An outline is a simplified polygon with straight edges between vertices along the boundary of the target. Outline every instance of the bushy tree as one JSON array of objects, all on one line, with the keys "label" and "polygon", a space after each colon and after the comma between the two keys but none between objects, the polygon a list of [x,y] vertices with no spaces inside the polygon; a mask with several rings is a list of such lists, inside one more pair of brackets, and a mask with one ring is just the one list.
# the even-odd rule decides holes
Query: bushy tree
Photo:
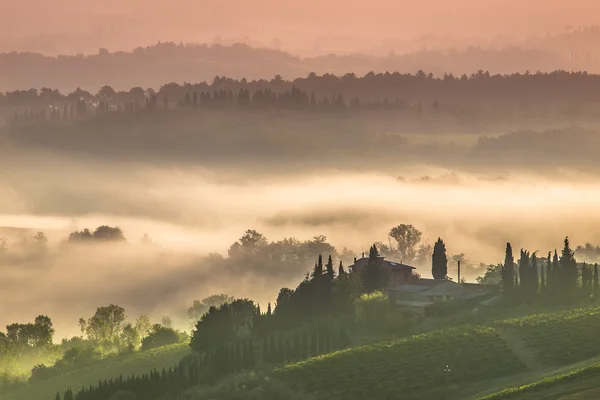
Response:
[{"label": "bushy tree", "polygon": [[409,264],[415,262],[418,250],[418,245],[421,241],[422,233],[412,225],[404,224],[400,224],[390,230],[389,235],[395,242],[395,248],[397,255],[401,258],[403,263]]},{"label": "bushy tree", "polygon": [[149,335],[144,338],[141,343],[141,347],[142,351],[178,343],[180,339],[180,337],[177,331],[171,328],[163,326],[159,324],[155,324],[152,330]]},{"label": "bushy tree", "polygon": [[110,304],[110,305],[97,308],[96,313],[88,320],[86,328],[87,337],[94,341],[103,342],[112,342],[120,336],[126,316],[124,308],[118,305]]}]

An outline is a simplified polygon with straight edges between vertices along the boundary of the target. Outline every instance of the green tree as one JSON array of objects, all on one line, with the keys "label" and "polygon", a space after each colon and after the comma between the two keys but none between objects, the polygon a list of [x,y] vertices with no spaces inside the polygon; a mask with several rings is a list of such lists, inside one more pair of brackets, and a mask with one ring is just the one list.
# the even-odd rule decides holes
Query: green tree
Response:
[{"label": "green tree", "polygon": [[222,304],[234,302],[235,298],[226,294],[221,293],[209,296],[201,300],[194,300],[192,306],[188,310],[188,317],[191,323],[194,325],[199,321],[204,314],[208,311],[210,307],[220,307]]},{"label": "green tree", "polygon": [[438,238],[437,242],[435,243],[432,258],[432,274],[434,279],[446,279],[447,275],[447,259],[445,243],[443,242],[441,238]]},{"label": "green tree", "polygon": [[151,331],[152,327],[152,325],[148,316],[144,314],[141,314],[136,321],[135,325],[135,329],[138,333],[140,338],[141,339],[145,338]]},{"label": "green tree", "polygon": [[178,343],[180,338],[178,334],[174,329],[167,327],[162,326],[159,324],[155,324],[152,330],[149,335],[144,338],[141,343],[141,348],[143,351],[168,345]]},{"label": "green tree", "polygon": [[92,236],[95,240],[104,241],[113,241],[117,242],[122,241],[126,241],[122,230],[118,227],[112,227],[105,225],[97,227]]},{"label": "green tree", "polygon": [[102,341],[111,342],[118,338],[120,336],[126,316],[124,308],[113,304],[106,306],[97,308],[96,313],[88,321],[86,329],[87,336],[92,340],[102,342]]},{"label": "green tree", "polygon": [[139,346],[141,339],[140,334],[135,327],[131,323],[127,323],[123,328],[121,336],[121,342],[125,348],[131,351],[135,350]]},{"label": "green tree", "polygon": [[409,264],[415,262],[417,254],[417,247],[421,240],[422,233],[412,225],[404,224],[400,224],[390,230],[389,235],[395,242],[395,249],[403,263]]}]

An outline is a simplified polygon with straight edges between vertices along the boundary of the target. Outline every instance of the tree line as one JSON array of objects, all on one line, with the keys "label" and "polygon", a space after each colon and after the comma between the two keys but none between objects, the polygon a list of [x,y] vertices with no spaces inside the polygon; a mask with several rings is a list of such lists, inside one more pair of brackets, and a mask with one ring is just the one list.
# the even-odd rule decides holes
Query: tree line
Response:
[{"label": "tree line", "polygon": [[414,73],[402,73],[391,71],[377,73],[369,72],[361,76],[354,73],[347,73],[343,75],[310,73],[304,77],[287,80],[276,74],[272,79],[236,79],[218,75],[208,82],[178,84],[174,82],[162,85],[158,90],[135,87],[128,90],[116,90],[109,86],[103,86],[96,94],[80,89],[64,94],[57,89],[48,88],[8,91],[0,94],[0,106],[22,106],[45,105],[83,100],[87,102],[97,102],[106,101],[121,105],[133,101],[141,103],[155,94],[159,99],[167,98],[177,101],[187,95],[218,92],[247,93],[271,92],[277,94],[289,92],[294,88],[306,93],[312,93],[321,98],[334,95],[341,95],[347,99],[359,98],[365,101],[383,101],[386,97],[391,100],[397,98],[411,101],[436,99],[461,104],[485,100],[493,102],[525,102],[548,103],[558,92],[561,96],[552,102],[591,102],[599,100],[600,74],[564,71],[502,74],[495,74],[482,70],[458,76],[448,72],[439,76],[420,70]]},{"label": "tree line", "polygon": [[393,72],[378,73],[370,72],[361,77],[351,72],[340,76],[328,73],[321,75],[311,73],[305,77],[287,81],[277,74],[273,79],[248,80],[216,76],[209,82],[177,84],[173,82],[161,86],[158,90],[135,87],[127,91],[118,91],[109,86],[103,86],[96,94],[79,88],[65,95],[56,89],[47,88],[22,90],[0,93],[0,105],[11,107],[29,107],[28,111],[13,117],[12,121],[40,119],[42,110],[47,119],[72,119],[95,110],[99,112],[129,110],[167,108],[171,105],[201,105],[217,107],[234,104],[259,108],[316,109],[326,111],[337,111],[349,109],[383,109],[400,110],[412,108],[418,113],[429,107],[433,112],[442,107],[447,112],[453,112],[455,106],[488,104],[492,108],[504,103],[516,105],[525,103],[544,105],[593,103],[600,100],[600,75],[583,72],[572,72],[564,71],[504,74],[491,74],[487,71],[480,70],[469,75],[454,76],[451,72],[440,77],[420,70],[413,74]]},{"label": "tree line", "polygon": [[511,244],[507,242],[504,262],[499,269],[501,273],[501,281],[507,302],[519,301],[529,302],[538,299],[551,302],[563,302],[586,301],[593,297],[600,296],[599,288],[598,263],[591,265],[586,262],[580,263],[576,261],[575,254],[570,245],[569,238],[565,237],[560,256],[556,249],[554,253],[548,252],[546,257],[538,258],[536,251],[532,253],[524,248],[520,250],[519,259],[515,261]]}]

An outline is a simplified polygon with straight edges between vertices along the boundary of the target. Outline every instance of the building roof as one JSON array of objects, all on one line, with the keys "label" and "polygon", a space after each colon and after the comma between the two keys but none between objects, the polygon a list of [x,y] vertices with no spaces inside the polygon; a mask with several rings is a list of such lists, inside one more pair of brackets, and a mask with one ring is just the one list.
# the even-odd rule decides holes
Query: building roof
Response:
[{"label": "building roof", "polygon": [[[388,260],[381,256],[377,258],[382,261],[383,265],[390,269],[395,270],[413,270],[417,268],[399,262]],[[368,265],[369,257],[361,257],[360,259],[356,259],[353,264],[348,267],[353,270],[356,265],[362,267]]]},{"label": "building roof", "polygon": [[437,297],[450,296],[466,300],[488,295],[492,293],[492,291],[480,285],[479,290],[474,290],[473,286],[465,289],[462,285],[455,282],[444,280],[436,280],[430,279],[426,280],[420,279],[415,281],[415,284],[403,284],[388,290],[393,291],[408,293],[417,293],[420,295],[427,297]]}]

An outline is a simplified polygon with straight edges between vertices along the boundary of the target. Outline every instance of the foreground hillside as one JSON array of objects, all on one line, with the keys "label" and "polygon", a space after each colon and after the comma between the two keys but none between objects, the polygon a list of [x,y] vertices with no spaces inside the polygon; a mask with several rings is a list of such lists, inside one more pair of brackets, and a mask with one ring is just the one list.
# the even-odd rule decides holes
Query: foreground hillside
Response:
[{"label": "foreground hillside", "polygon": [[[600,322],[600,307],[588,307],[553,313],[545,313],[498,321],[486,327],[470,327],[450,329],[372,345],[363,346],[333,353],[275,369],[273,376],[289,386],[317,398],[340,399],[364,398],[368,395],[375,399],[399,398],[408,399],[428,398],[432,399],[443,398],[446,394],[453,399],[468,398],[478,391],[496,387],[498,391],[519,381],[532,382],[556,371],[558,367],[600,355],[600,337],[597,333]],[[585,377],[589,374],[598,374],[599,366],[576,373],[575,378]]]},{"label": "foreground hillside", "polygon": [[[576,400],[595,397],[593,391],[598,389],[597,378],[600,374],[600,338],[597,334],[600,323],[600,307],[586,307],[491,321],[483,326],[468,325],[433,331],[417,335],[354,347],[274,368],[264,366],[255,371],[248,371],[228,376],[213,386],[198,386],[187,391],[181,398],[193,400],[242,398],[247,399],[342,399],[346,400],[367,398],[438,399],[547,399]],[[3,400],[32,399],[50,399],[56,392],[97,384],[100,379],[146,373],[155,368],[160,369],[177,364],[190,351],[187,345],[175,345],[123,357],[104,360],[96,364],[50,380],[33,384],[3,396]]]},{"label": "foreground hillside", "polygon": [[190,353],[189,345],[185,344],[176,344],[129,355],[105,359],[86,367],[80,368],[58,377],[28,385],[24,387],[2,395],[2,400],[50,400],[58,391],[63,392],[70,387],[76,389],[84,386],[97,385],[99,380],[117,377],[121,375],[126,376],[145,373],[155,368],[159,369],[176,365],[185,356]]}]

